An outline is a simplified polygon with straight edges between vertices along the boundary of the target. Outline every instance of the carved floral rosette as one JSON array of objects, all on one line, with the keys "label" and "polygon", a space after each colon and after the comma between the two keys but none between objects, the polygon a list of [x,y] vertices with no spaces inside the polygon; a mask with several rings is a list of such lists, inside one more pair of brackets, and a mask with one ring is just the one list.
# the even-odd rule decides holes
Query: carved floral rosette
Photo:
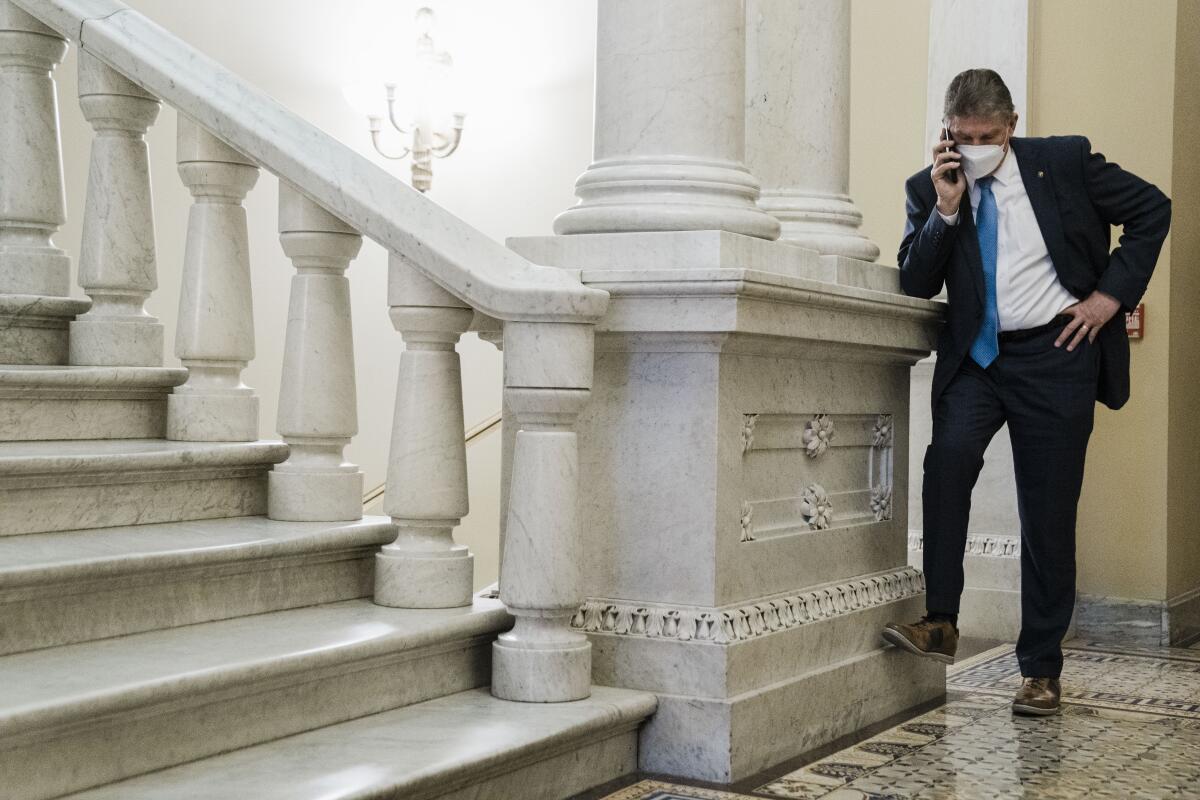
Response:
[{"label": "carved floral rosette", "polygon": [[571,627],[584,632],[725,644],[751,639],[774,632],[907,598],[924,591],[924,576],[914,568],[906,567],[895,571],[856,579],[832,586],[820,587],[798,594],[764,600],[745,606],[724,609],[674,608],[635,605],[616,601],[590,600],[584,603],[572,618]]},{"label": "carved floral rosette", "polygon": [[802,437],[806,455],[814,459],[827,451],[835,433],[833,422],[830,416],[826,414],[818,414],[806,424]]},{"label": "carved floral rosette", "polygon": [[893,415],[882,413],[878,414],[872,430],[872,446],[877,448],[884,447],[892,447],[894,440],[894,436]]},{"label": "carved floral rosette", "polygon": [[890,520],[892,516],[891,501],[892,503],[892,487],[888,485],[873,486],[871,492],[870,507],[876,521]]},{"label": "carved floral rosette", "polygon": [[818,484],[812,484],[804,489],[800,504],[800,511],[810,529],[825,529],[831,525],[833,517],[833,509],[832,502],[824,488]]}]

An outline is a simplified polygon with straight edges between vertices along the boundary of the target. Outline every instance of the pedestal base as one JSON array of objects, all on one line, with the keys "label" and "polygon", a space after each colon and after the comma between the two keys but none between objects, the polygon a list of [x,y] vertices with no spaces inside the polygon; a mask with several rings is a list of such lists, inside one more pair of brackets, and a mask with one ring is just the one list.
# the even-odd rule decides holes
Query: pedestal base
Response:
[{"label": "pedestal base", "polygon": [[70,270],[70,259],[63,251],[53,247],[35,246],[5,245],[0,248],[0,293],[11,294],[41,295],[65,298],[71,291]]},{"label": "pedestal base", "polygon": [[443,556],[430,556],[385,550],[376,556],[374,602],[379,605],[400,608],[446,608],[470,606],[472,602],[474,557],[465,546],[458,546]]},{"label": "pedestal base", "polygon": [[163,366],[163,326],[157,322],[102,319],[91,320],[84,317],[71,322],[69,329],[69,356],[71,365],[106,366]]},{"label": "pedestal base", "polygon": [[892,649],[870,652],[822,670],[727,699],[718,700],[660,694],[658,710],[641,733],[639,747],[641,770],[721,783],[737,781],[910,708],[945,694],[945,667]]},{"label": "pedestal base", "polygon": [[592,397],[578,419],[582,528],[587,532],[583,576],[587,600],[572,624],[592,640],[595,683],[656,692],[662,708],[641,735],[641,768],[715,782],[733,782],[944,693],[944,666],[890,649],[879,637],[886,622],[917,619],[925,609],[921,575],[907,566],[909,368],[929,353],[941,322],[940,304],[895,293],[895,268],[815,254],[798,247],[710,231],[668,234],[583,235],[510,240],[510,246],[540,263],[581,270],[583,283],[610,291],[610,310],[598,325]]},{"label": "pedestal base", "polygon": [[796,192],[764,191],[757,202],[759,206],[781,221],[780,241],[815,250],[825,255],[840,255],[873,263],[880,255],[879,247],[859,232],[862,216],[849,197],[844,195],[802,194]]},{"label": "pedestal base", "polygon": [[178,389],[168,399],[167,439],[181,441],[255,441],[258,437],[258,398],[247,390],[245,394],[195,394],[182,392]]},{"label": "pedestal base", "polygon": [[888,622],[915,619],[925,610],[919,574],[903,568],[743,605],[709,609],[671,609],[644,603],[590,600],[574,621],[587,632],[594,645],[594,680],[601,685],[636,686],[660,694],[660,711],[642,734],[642,770],[717,782],[734,782],[944,693],[946,668],[938,663],[904,653],[883,643],[879,633]]},{"label": "pedestal base", "polygon": [[275,520],[296,521],[347,521],[361,519],[363,510],[363,473],[358,470],[339,472],[304,472],[287,470],[286,465],[280,465],[268,474],[268,517]]},{"label": "pedestal base", "polygon": [[590,696],[592,679],[591,664],[591,644],[582,638],[578,646],[565,649],[541,650],[512,646],[506,643],[506,635],[502,635],[493,645],[493,664],[492,695],[501,699],[523,702],[564,702],[584,699]]}]

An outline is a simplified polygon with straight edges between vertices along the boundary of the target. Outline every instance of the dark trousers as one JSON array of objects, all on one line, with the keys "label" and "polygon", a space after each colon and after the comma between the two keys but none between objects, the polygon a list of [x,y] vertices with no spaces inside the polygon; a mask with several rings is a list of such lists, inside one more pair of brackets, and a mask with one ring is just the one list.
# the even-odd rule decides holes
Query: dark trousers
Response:
[{"label": "dark trousers", "polygon": [[1066,322],[1057,320],[1049,329],[1016,341],[1001,341],[999,356],[984,370],[968,354],[934,408],[932,440],[925,453],[923,488],[924,540],[923,560],[929,612],[957,614],[964,583],[963,564],[972,492],[983,463],[983,455],[993,435],[1007,421],[1012,446],[1021,530],[1021,632],[1016,649],[1022,675],[1032,677],[1059,677],[1062,665],[1061,642],[1069,625],[1075,602],[1075,525],[1087,444],[1092,430],[1099,365],[1099,347],[1085,339],[1071,351],[1053,344]]}]

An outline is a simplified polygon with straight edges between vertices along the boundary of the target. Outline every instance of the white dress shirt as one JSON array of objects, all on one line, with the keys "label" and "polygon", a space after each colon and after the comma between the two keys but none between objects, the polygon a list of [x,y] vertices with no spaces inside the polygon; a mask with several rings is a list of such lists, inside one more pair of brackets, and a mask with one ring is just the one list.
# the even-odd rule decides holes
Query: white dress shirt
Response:
[{"label": "white dress shirt", "polygon": [[[1051,260],[1023,182],[1015,154],[1010,145],[1004,160],[993,175],[992,189],[998,214],[997,237],[996,286],[1000,331],[1034,327],[1048,322],[1064,308],[1079,301],[1060,282]],[[976,181],[967,178],[972,213],[977,218],[980,194]],[[949,216],[939,213],[950,226],[958,223],[958,212]]]}]

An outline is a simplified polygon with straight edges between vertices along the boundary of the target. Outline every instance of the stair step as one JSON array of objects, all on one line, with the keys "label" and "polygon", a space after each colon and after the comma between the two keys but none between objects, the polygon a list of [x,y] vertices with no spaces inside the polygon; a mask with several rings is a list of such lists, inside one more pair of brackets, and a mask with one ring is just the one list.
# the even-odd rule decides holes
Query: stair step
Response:
[{"label": "stair step", "polygon": [[369,517],[353,522],[280,522],[257,516],[117,527],[92,531],[75,531],[0,537],[0,655],[127,634],[369,596],[373,586],[374,552],[395,538],[395,529],[388,517]]},{"label": "stair step", "polygon": [[162,438],[166,431],[166,402],[172,388],[186,382],[188,370],[150,367],[101,367],[81,366],[61,367],[0,365],[0,441],[18,441],[64,439],[111,439]]},{"label": "stair step", "polygon": [[6,790],[20,786],[16,798],[46,798],[485,685],[489,679],[491,641],[512,622],[499,602],[480,598],[468,608],[429,610],[390,609],[359,599],[9,655],[0,660],[0,775],[6,775]]},{"label": "stair step", "polygon": [[254,798],[258,800],[366,800],[370,798],[519,800],[565,798],[634,771],[637,766],[637,726],[656,709],[654,694],[595,686],[588,700],[556,704],[513,703],[492,698],[487,689],[468,691],[271,742],[73,795],[73,800],[212,800],[216,798]]},{"label": "stair step", "polygon": [[0,364],[66,364],[68,359],[69,321],[91,308],[90,299],[18,294],[0,294]]},{"label": "stair step", "polygon": [[268,470],[287,457],[287,446],[281,442],[200,443],[145,439],[23,442],[0,442],[0,536],[175,521],[265,514]]}]

